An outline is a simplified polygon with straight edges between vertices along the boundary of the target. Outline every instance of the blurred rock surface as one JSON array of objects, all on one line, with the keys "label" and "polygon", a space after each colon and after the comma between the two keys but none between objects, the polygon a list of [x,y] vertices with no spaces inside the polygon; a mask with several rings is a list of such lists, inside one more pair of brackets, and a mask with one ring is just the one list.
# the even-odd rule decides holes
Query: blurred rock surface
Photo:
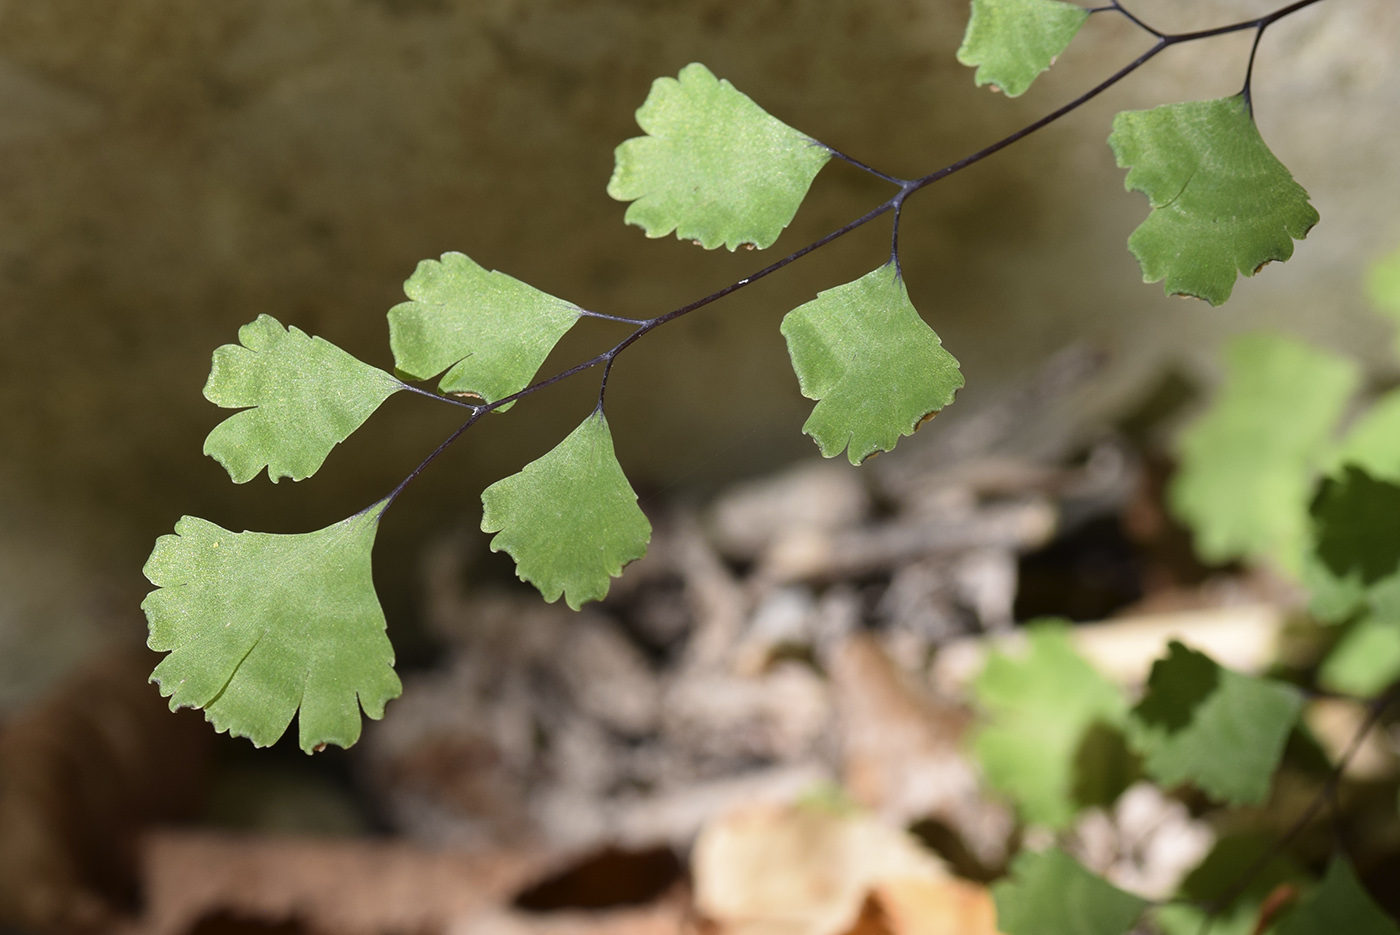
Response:
[{"label": "blurred rock surface", "polygon": [[[624,315],[655,315],[750,273],[762,260],[641,237],[604,192],[614,146],[637,132],[632,116],[654,78],[701,60],[783,120],[876,166],[909,175],[952,161],[1061,104],[1137,53],[1142,37],[1119,19],[1097,16],[1054,69],[1016,101],[977,88],[955,57],[967,4],[902,0],[661,4],[551,0],[224,0],[216,5],[182,0],[49,0],[0,4],[0,424],[0,705],[13,709],[131,621],[92,615],[101,598],[134,608],[146,586],[136,574],[154,539],[186,512],[233,527],[298,532],[334,522],[383,494],[448,428],[429,406],[398,398],[334,454],[314,484],[234,487],[199,445],[220,414],[199,397],[212,350],[261,312],[326,338],[380,367],[389,365],[383,316],[418,261],[456,249],[587,307]],[[904,213],[903,262],[914,302],[964,365],[969,387],[924,434],[938,437],[1056,349],[1080,338],[1114,354],[1110,371],[1084,404],[1111,405],[1170,358],[1204,370],[1222,333],[1269,324],[1358,351],[1391,373],[1384,326],[1366,312],[1357,285],[1361,264],[1400,238],[1393,209],[1400,177],[1392,119],[1400,99],[1400,12],[1390,0],[1322,3],[1269,29],[1253,77],[1262,136],[1312,195],[1324,219],[1291,260],[1239,285],[1226,316],[1146,287],[1122,240],[1147,211],[1141,196],[1126,194],[1104,139],[1113,111],[1236,92],[1249,46],[1244,35],[1174,50],[1081,112],[938,188]],[[799,428],[811,404],[798,395],[775,325],[781,313],[882,261],[886,235],[872,229],[675,326],[616,368],[609,401],[622,460],[639,487],[703,486],[765,470],[811,451]],[[478,490],[547,448],[575,424],[593,388],[579,383],[480,429],[397,506],[383,532],[375,563],[402,647],[409,646],[413,543],[474,510]],[[833,164],[776,250],[822,235],[887,195],[878,182]],[[1208,26],[1270,8],[1260,0],[1152,8],[1163,29]],[[583,353],[587,338],[567,341],[560,358]]]}]

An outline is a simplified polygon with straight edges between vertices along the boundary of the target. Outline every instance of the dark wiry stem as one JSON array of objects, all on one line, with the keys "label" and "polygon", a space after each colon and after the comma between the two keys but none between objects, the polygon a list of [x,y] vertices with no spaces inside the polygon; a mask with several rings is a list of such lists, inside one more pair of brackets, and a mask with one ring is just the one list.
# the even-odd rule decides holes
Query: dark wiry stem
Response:
[{"label": "dark wiry stem", "polygon": [[895,265],[896,278],[902,278],[902,269],[899,251],[899,238],[901,215],[905,196],[914,190],[911,186],[906,188],[899,197],[897,195],[892,224],[891,243],[891,262]]},{"label": "dark wiry stem", "polygon": [[1257,52],[1266,27],[1265,25],[1260,25],[1256,31],[1249,56],[1244,83],[1241,93],[1251,118],[1254,114],[1252,96],[1252,75]]},{"label": "dark wiry stem", "polygon": [[598,411],[603,408],[607,385],[613,364],[616,358],[615,352],[610,354],[605,364],[600,383],[597,406]]},{"label": "dark wiry stem", "polygon": [[1163,38],[1163,33],[1148,25],[1122,6],[1118,0],[1112,0],[1109,9],[1115,10],[1141,29],[1158,38]]},{"label": "dark wiry stem", "polygon": [[470,427],[488,411],[485,406],[473,407],[473,414],[450,435],[431,453],[381,501],[380,516],[390,506],[405,488]]},{"label": "dark wiry stem", "polygon": [[1335,795],[1346,769],[1359,750],[1365,738],[1381,719],[1385,712],[1400,696],[1400,686],[1396,686],[1372,701],[1367,714],[1348,747],[1329,774],[1323,788],[1295,822],[1285,831],[1268,851],[1255,860],[1225,893],[1205,906],[1210,916],[1215,916],[1228,909],[1261,872],[1281,854],[1283,849],[1303,832],[1321,810]]},{"label": "dark wiry stem", "polygon": [[911,193],[952,175],[1002,150],[1077,109],[1124,79],[1172,44],[1170,39],[1162,38],[1149,49],[1133,61],[1093,88],[1056,110],[1025,127],[966,157],[914,181]]},{"label": "dark wiry stem", "polygon": [[857,229],[889,211],[896,213],[892,244],[894,259],[898,270],[897,242],[899,214],[905,201],[911,194],[977,163],[1071,113],[1136,71],[1167,47],[1251,29],[1257,30],[1245,84],[1245,99],[1249,101],[1249,82],[1255,54],[1263,32],[1269,25],[1322,0],[1298,0],[1262,17],[1188,33],[1166,34],[1151,27],[1121,6],[1119,0],[1111,0],[1110,6],[1090,9],[1091,13],[1115,10],[1158,40],[1149,49],[1090,90],[1029,125],[949,165],[914,180],[904,180],[875,169],[824,144],[816,143],[840,160],[884,180],[900,186],[900,192],[858,218],[752,274],[706,296],[652,319],[631,319],[580,310],[582,316],[639,325],[636,330],[602,354],[532,384],[504,398],[477,406],[407,386],[414,392],[473,408],[473,415],[420,464],[383,502],[386,508],[410,482],[482,415],[600,364],[607,364],[600,384],[599,403],[600,408],[615,357],[649,332],[740,290]]},{"label": "dark wiry stem", "polygon": [[823,148],[827,149],[832,156],[874,176],[902,187],[907,184],[907,181],[880,171],[831,147],[821,144]]}]

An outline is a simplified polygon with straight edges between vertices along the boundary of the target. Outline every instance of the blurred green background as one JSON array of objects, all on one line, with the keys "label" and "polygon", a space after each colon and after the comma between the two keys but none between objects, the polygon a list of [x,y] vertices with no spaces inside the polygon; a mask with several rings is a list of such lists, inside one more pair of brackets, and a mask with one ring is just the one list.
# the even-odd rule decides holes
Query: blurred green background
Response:
[{"label": "blurred green background", "polygon": [[[623,316],[654,316],[750,273],[766,259],[645,238],[605,194],[615,144],[637,133],[632,116],[654,78],[701,60],[785,122],[890,173],[915,176],[961,157],[1069,99],[1141,52],[1145,38],[1118,18],[1095,17],[1056,68],[1016,101],[981,88],[954,58],[967,14],[966,0],[219,0],[11,0],[0,5],[0,713],[13,708],[99,647],[142,639],[142,564],[154,540],[188,512],[236,530],[305,531],[331,523],[384,495],[456,422],[453,410],[396,396],[308,482],[235,486],[200,450],[204,434],[225,415],[199,396],[212,350],[262,312],[334,342],[372,364],[391,367],[384,315],[419,260],[454,249],[585,307]],[[1148,210],[1142,195],[1126,193],[1105,141],[1114,111],[1237,91],[1251,38],[1244,34],[1173,50],[1095,103],[1006,152],[917,196],[904,215],[903,264],[913,301],[963,364],[968,386],[945,420],[972,411],[1056,349],[1084,339],[1112,355],[1097,396],[1109,406],[1178,360],[1207,371],[1223,336],[1267,324],[1361,354],[1380,374],[1396,372],[1386,325],[1366,310],[1359,283],[1366,262],[1400,240],[1400,6],[1390,0],[1329,0],[1273,27],[1261,47],[1254,85],[1263,137],[1311,194],[1323,220],[1292,260],[1240,284],[1224,309],[1166,297],[1145,284],[1123,241]],[[660,332],[623,358],[614,372],[609,411],[621,459],[645,501],[705,488],[815,453],[799,430],[810,404],[799,396],[776,325],[788,309],[881,263],[889,229],[882,221],[759,285]],[[437,530],[478,521],[480,488],[548,449],[585,414],[597,384],[585,376],[475,427],[387,516],[375,561],[393,636],[412,626],[418,545]],[[882,185],[832,163],[772,255],[777,257],[854,217],[886,197]],[[1167,30],[1212,25],[1272,10],[1274,0],[1184,0],[1139,11]],[[585,322],[547,365],[567,365],[610,339],[609,326]],[[904,444],[937,445],[937,427]]]}]

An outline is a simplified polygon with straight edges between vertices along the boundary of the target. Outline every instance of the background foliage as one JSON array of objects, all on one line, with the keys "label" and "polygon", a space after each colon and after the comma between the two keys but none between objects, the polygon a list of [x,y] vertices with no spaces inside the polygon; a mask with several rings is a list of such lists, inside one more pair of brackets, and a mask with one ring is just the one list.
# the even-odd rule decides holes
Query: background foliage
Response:
[{"label": "background foliage", "polygon": [[[157,606],[166,601],[177,606],[176,589],[195,583],[217,582],[211,602],[220,613],[258,603],[247,599],[252,586],[240,583],[244,566],[211,572],[204,560],[223,543],[240,542],[261,561],[296,579],[295,592],[310,590],[318,607],[327,600],[334,604],[348,592],[358,609],[333,615],[335,620],[355,620],[369,633],[363,658],[336,663],[341,673],[354,666],[363,666],[368,674],[354,686],[358,700],[341,691],[333,704],[324,695],[288,679],[281,665],[262,666],[260,634],[252,639],[247,656],[248,675],[261,674],[254,696],[275,699],[279,715],[270,717],[260,702],[254,712],[239,711],[239,676],[221,686],[217,677],[218,664],[193,679],[185,673],[171,680],[200,690],[188,698],[231,713],[222,723],[261,739],[275,736],[290,718],[289,707],[302,706],[303,745],[312,749],[327,741],[349,743],[358,729],[357,701],[373,717],[398,686],[383,671],[385,663],[383,648],[372,634],[382,632],[382,615],[372,597],[373,612],[367,611],[364,597],[371,584],[367,559],[379,513],[376,509],[314,532],[289,535],[265,533],[229,533],[216,524],[188,519],[182,522],[175,536],[163,538],[149,565],[152,580],[163,589],[151,603],[156,645],[179,653],[185,632],[178,624],[180,612]],[[247,480],[267,465],[270,476],[306,476],[319,466],[332,446],[340,442],[377,406],[404,385],[371,365],[348,363],[299,330],[286,330],[271,316],[257,318],[239,345],[226,345],[224,377],[216,380],[211,373],[207,394],[216,402],[240,406],[252,401],[257,407],[235,417],[244,434],[235,437],[254,447],[254,463],[237,463],[229,440],[235,428],[216,429],[206,447],[223,461],[235,480]],[[1283,446],[1295,457],[1288,476],[1278,482],[1300,531],[1281,542],[1272,535],[1252,535],[1247,517],[1242,523],[1246,545],[1241,554],[1278,549],[1276,558],[1306,577],[1317,593],[1317,612],[1341,626],[1347,635],[1365,634],[1371,645],[1386,633],[1390,596],[1384,584],[1396,568],[1390,558],[1374,547],[1385,535],[1357,528],[1359,519],[1387,515],[1392,495],[1383,473],[1388,470],[1383,431],[1373,427],[1385,423],[1377,421],[1354,441],[1342,438],[1339,449],[1328,448],[1314,437]],[[1123,731],[1142,757],[1144,769],[1164,783],[1193,782],[1206,794],[1228,801],[1247,801],[1260,798],[1261,775],[1269,773],[1298,708],[1298,700],[1286,686],[1220,671],[1212,662],[1184,647],[1175,648],[1154,679],[1148,697],[1124,716]],[[1267,159],[1258,190],[1271,205],[1284,193],[1289,207],[1281,216],[1269,218],[1269,231],[1250,231],[1251,249],[1234,257],[1224,273],[1217,269],[1202,277],[1194,268],[1185,280],[1157,262],[1162,256],[1179,254],[1146,235],[1136,236],[1135,248],[1150,278],[1164,277],[1168,288],[1198,294],[1212,300],[1223,300],[1233,286],[1236,271],[1249,275],[1257,264],[1285,258],[1293,248],[1292,238],[1302,236],[1316,217]],[[585,480],[593,470],[599,479],[586,485],[585,494],[595,496],[601,484],[610,487],[636,534],[601,558],[602,579],[636,551],[635,541],[646,536],[633,511],[635,496],[630,485],[610,470],[615,463],[611,438],[600,415],[580,428],[588,456],[576,456],[572,448],[565,448],[571,464],[582,464]],[[1008,884],[1008,905],[1015,905],[1015,885],[1044,887],[1044,877],[1065,878],[1076,893],[1086,892],[1084,918],[1101,919],[1107,928],[1122,927],[1130,904],[1102,888],[1086,884],[1051,851],[1019,864],[1020,874]],[[1359,925],[1381,925],[1355,885],[1348,887],[1348,872],[1344,869],[1330,872],[1318,891],[1287,922],[1301,932],[1346,915],[1360,920]],[[292,406],[289,413],[283,406],[287,386],[306,385],[302,377],[314,370],[324,378],[323,386],[336,387],[348,405],[314,424],[332,426],[311,438],[297,437],[289,446],[286,437],[306,410]],[[924,393],[928,399],[899,416],[887,436],[890,444],[915,421],[946,403],[956,382],[953,368],[940,364],[942,380]],[[819,421],[812,427],[825,453],[834,454],[848,447],[852,462],[887,444],[852,443],[854,432]],[[779,207],[761,230],[752,233],[700,230],[704,245],[759,243],[787,223],[786,207]],[[1148,189],[1154,203],[1154,219],[1168,216],[1155,212],[1179,208],[1186,218],[1177,220],[1188,235],[1203,210],[1213,210],[1209,190],[1203,206],[1194,196],[1176,202]],[[337,571],[324,595],[318,591],[320,574],[298,565],[299,545],[313,540]],[[253,380],[238,370],[242,352],[265,353],[270,361],[284,345],[293,364],[290,381],[279,362]],[[1238,99],[1218,98],[1204,119],[1205,129],[1194,129],[1185,135],[1209,139],[1214,133],[1214,119],[1238,124],[1242,111]],[[506,487],[500,510],[505,515],[524,504],[526,526],[550,493],[526,487],[516,491],[513,502]],[[1359,673],[1339,663],[1329,663],[1333,684],[1386,684],[1387,670]],[[1211,774],[1221,748],[1254,753],[1252,769],[1243,773],[1227,770],[1223,777]],[[1118,157],[1136,173],[1142,169],[1127,140],[1132,134],[1124,127],[1118,134]],[[510,393],[494,387],[485,393],[468,382],[451,388],[494,404]],[[798,364],[801,387],[828,402],[817,384],[841,385],[840,378],[806,377]],[[203,662],[223,663],[247,644],[246,636],[243,644],[211,651]],[[1385,266],[1375,275],[1373,287],[1383,305],[1389,300]],[[510,519],[494,515],[488,498],[485,524],[508,534]],[[786,146],[805,143],[806,137],[794,140],[777,131],[764,138],[764,145]],[[789,186],[806,188],[800,177],[821,167],[810,157],[793,171],[800,181]],[[285,607],[263,594],[265,619],[279,617]],[[1295,496],[1298,487],[1307,488],[1325,474],[1319,494],[1308,499]],[[315,635],[297,634],[305,639],[285,641],[303,649],[318,645]],[[1260,162],[1258,147],[1253,142],[1241,148],[1253,162]],[[649,234],[666,226],[667,219],[645,219]],[[1379,658],[1379,654],[1357,652],[1354,643],[1350,654],[1333,658]],[[548,593],[569,592],[568,582],[544,585]],[[204,552],[198,559],[182,550],[197,541]],[[1220,549],[1222,557],[1237,547],[1227,534]],[[1030,78],[1038,72],[1046,50],[1038,49]],[[790,346],[795,360],[805,356],[802,341]],[[808,346],[818,342],[821,328],[814,327],[807,337]],[[36,457],[24,470],[42,470],[43,458]],[[827,304],[809,312],[812,317],[838,303],[828,297]],[[1370,474],[1357,460],[1369,459],[1379,476]],[[539,356],[546,355],[554,342],[543,338]],[[1199,484],[1208,488],[1215,478],[1208,470]],[[1015,79],[1003,78],[1005,84],[1030,82],[1024,74]],[[928,354],[937,357],[937,338],[931,346],[924,340]],[[529,558],[515,555],[523,574]],[[864,281],[859,274],[843,279],[851,284]],[[346,593],[342,574],[355,581]],[[1237,470],[1230,463],[1217,471],[1228,474]],[[592,568],[574,573],[574,577],[598,573]],[[617,195],[630,198],[631,189],[618,188]],[[868,270],[873,264],[862,259],[857,269]],[[1153,700],[1160,697],[1174,700],[1159,706]],[[1276,510],[1264,510],[1270,517],[1283,514]],[[187,538],[192,541],[183,545],[172,540]],[[516,467],[526,459],[514,458],[511,463]],[[533,463],[548,463],[548,454]],[[392,501],[399,491],[397,487],[387,500]],[[581,586],[580,599],[589,591]],[[516,477],[528,477],[528,468]],[[1318,424],[1330,421],[1319,415]],[[1024,87],[1006,88],[1019,93]],[[235,584],[232,598],[227,588]],[[1327,435],[1325,424],[1318,434]],[[260,575],[257,588],[265,583]]]}]

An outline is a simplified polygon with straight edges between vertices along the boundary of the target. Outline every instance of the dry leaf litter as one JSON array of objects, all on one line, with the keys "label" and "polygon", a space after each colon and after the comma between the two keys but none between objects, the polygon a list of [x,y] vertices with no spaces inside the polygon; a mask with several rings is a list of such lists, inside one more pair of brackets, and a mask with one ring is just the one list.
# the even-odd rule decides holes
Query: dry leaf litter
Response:
[{"label": "dry leaf litter", "polygon": [[[809,463],[728,489],[703,506],[653,509],[654,537],[647,557],[629,567],[606,600],[576,613],[524,591],[472,587],[469,536],[450,535],[428,548],[424,562],[427,624],[445,649],[438,667],[406,674],[404,695],[367,732],[356,754],[361,775],[399,837],[396,841],[296,839],[169,830],[147,833],[144,846],[145,909],[122,930],[169,935],[248,923],[330,933],[710,932],[716,935],[993,934],[994,914],[984,882],[1002,873],[1012,852],[1042,832],[1018,828],[1013,811],[985,790],[965,748],[971,722],[966,690],[991,644],[1013,651],[1022,557],[1098,518],[1126,517],[1150,532],[1164,527],[1135,447],[1064,416],[1095,369],[1092,357],[1071,350],[1019,393],[943,431],[937,440],[856,470],[840,462]],[[1278,655],[1286,595],[1269,584],[1234,578],[1185,591],[1168,580],[1137,607],[1166,612],[1074,630],[1080,649],[1111,677],[1138,684],[1168,638],[1184,635],[1225,663],[1256,672]],[[1085,812],[1067,840],[1078,859],[1123,887],[1154,898],[1168,894],[1212,844],[1212,832],[1179,802],[1146,785],[1131,788],[1112,808]],[[1348,711],[1314,716],[1344,725]]]}]

